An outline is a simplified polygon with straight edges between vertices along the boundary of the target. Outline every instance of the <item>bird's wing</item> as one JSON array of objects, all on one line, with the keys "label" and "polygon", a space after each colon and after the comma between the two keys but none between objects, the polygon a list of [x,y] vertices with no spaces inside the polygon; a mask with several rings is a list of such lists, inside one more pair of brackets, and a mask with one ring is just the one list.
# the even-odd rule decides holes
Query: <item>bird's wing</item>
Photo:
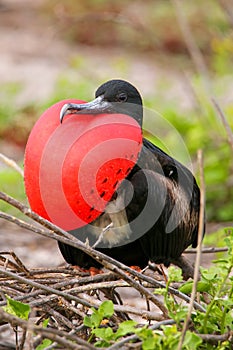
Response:
[{"label": "bird's wing", "polygon": [[137,165],[131,173],[128,178],[134,190],[134,197],[126,209],[127,214],[131,229],[137,238],[140,236],[140,240],[145,251],[151,260],[164,262],[177,257],[191,244],[196,246],[199,209],[199,202],[200,196],[199,189],[191,172],[185,167],[147,140],[144,140],[144,145]]}]

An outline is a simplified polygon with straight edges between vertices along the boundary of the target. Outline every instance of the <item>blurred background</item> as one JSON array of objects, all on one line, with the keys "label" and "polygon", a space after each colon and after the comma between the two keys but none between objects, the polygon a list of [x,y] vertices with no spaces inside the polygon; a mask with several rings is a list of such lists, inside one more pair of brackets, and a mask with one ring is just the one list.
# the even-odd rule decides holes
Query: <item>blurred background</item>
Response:
[{"label": "blurred background", "polygon": [[[218,102],[230,125],[233,129],[233,0],[184,1],[180,0],[117,0],[65,0],[0,0],[0,41],[1,45],[0,66],[0,152],[13,159],[23,166],[24,149],[30,130],[43,111],[52,104],[60,100],[73,97],[78,99],[91,100],[97,87],[108,79],[117,78],[128,80],[138,88],[144,98],[145,107],[157,110],[182,137],[191,157],[195,174],[199,180],[198,168],[196,162],[198,149],[203,149],[206,190],[208,233],[204,243],[219,246],[224,244],[222,239],[228,226],[232,226],[233,216],[233,172],[232,149],[229,143],[226,131],[212,103],[212,96]],[[0,241],[1,249],[15,249],[18,254],[27,260],[25,247],[35,251],[34,264],[41,263],[41,255],[35,256],[39,245],[47,250],[52,243],[24,232],[0,220]],[[12,195],[26,203],[22,177],[12,169],[0,162],[0,190]],[[156,134],[158,138],[151,137],[161,147],[168,145],[172,148],[172,133],[157,129]],[[17,213],[5,203],[0,201],[0,210]],[[54,263],[59,262],[61,258],[54,243]],[[181,154],[173,152],[177,160],[182,160]]]}]

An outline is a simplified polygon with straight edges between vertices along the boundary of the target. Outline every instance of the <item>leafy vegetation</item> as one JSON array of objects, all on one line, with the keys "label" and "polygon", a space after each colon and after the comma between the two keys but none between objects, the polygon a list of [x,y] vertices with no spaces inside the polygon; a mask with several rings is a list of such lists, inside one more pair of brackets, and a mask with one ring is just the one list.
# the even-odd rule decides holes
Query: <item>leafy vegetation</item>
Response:
[{"label": "leafy vegetation", "polygon": [[[174,287],[179,285],[179,291],[188,295],[191,294],[193,281],[183,282],[180,269],[171,266],[168,270],[168,277],[165,288],[156,288],[153,293],[160,295],[164,298],[164,304],[168,311],[168,319],[163,321],[157,322],[152,325],[140,324],[132,319],[124,321],[118,321],[116,324],[115,306],[111,300],[106,300],[102,302],[98,308],[92,307],[83,319],[83,326],[86,330],[86,336],[89,343],[93,344],[97,348],[108,348],[119,343],[119,348],[123,343],[140,342],[142,350],[177,350],[188,308],[188,304],[176,296],[171,292],[170,287]],[[233,278],[232,274],[233,268],[233,228],[227,230],[225,241],[228,251],[220,258],[214,261],[214,265],[209,269],[201,268],[201,277],[197,289],[196,301],[200,306],[200,308],[193,308],[188,329],[185,334],[182,350],[208,350],[212,349],[221,350],[230,350],[232,346],[233,318]],[[32,308],[27,304],[17,301],[7,296],[7,304],[4,308],[5,311],[27,321]],[[37,346],[37,350],[42,350],[53,343],[48,336]],[[42,326],[45,328],[49,326],[50,320],[41,318]]]},{"label": "leafy vegetation", "polygon": [[[227,340],[223,342],[214,341],[215,344],[203,341],[202,334],[209,334],[218,335],[226,333],[233,330],[233,278],[231,273],[233,269],[233,229],[228,229],[228,236],[224,239],[229,252],[223,257],[214,261],[214,265],[209,269],[201,269],[201,278],[198,284],[197,291],[199,295],[200,303],[205,307],[205,313],[198,310],[193,310],[191,318],[190,329],[186,333],[182,348],[186,350],[205,349],[231,349],[231,341]],[[115,333],[112,328],[101,323],[106,318],[110,318],[114,312],[113,304],[110,300],[102,303],[98,310],[92,309],[92,315],[84,317],[84,325],[91,329],[91,336],[90,340],[92,340],[94,335],[96,339],[95,347],[108,347],[121,338],[129,334],[135,334],[142,342],[142,350],[163,350],[176,349],[180,339],[182,329],[182,325],[187,313],[187,305],[177,301],[175,297],[169,291],[169,287],[175,282],[182,283],[179,290],[186,294],[190,294],[192,290],[192,281],[182,282],[181,270],[170,266],[168,278],[165,289],[155,289],[155,294],[160,294],[164,296],[164,302],[168,310],[170,319],[174,320],[176,324],[170,325],[162,325],[160,330],[154,330],[145,326],[141,327],[133,320],[127,321],[120,323]]]}]

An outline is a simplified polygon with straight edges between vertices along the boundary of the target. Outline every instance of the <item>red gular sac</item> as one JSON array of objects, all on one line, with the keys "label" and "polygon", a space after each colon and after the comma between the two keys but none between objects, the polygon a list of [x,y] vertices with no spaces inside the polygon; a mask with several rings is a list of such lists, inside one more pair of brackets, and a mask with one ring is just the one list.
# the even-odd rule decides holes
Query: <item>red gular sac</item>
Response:
[{"label": "red gular sac", "polygon": [[120,184],[127,176],[136,163],[142,146],[142,130],[136,120],[125,114],[68,114],[61,125],[59,118],[59,114],[63,105],[67,103],[77,103],[81,104],[86,102],[75,100],[63,100],[52,106],[44,112],[35,125],[31,132],[26,146],[24,163],[25,169],[25,187],[29,203],[33,211],[65,230],[72,230],[82,227],[96,219],[103,211]]}]

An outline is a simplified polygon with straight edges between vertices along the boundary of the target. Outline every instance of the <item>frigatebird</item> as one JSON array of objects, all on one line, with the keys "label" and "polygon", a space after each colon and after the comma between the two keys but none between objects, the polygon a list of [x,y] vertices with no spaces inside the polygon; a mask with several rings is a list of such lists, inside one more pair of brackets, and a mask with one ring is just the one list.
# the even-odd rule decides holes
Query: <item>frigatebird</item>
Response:
[{"label": "frigatebird", "polygon": [[[148,265],[148,261],[168,266],[172,263],[181,267],[186,275],[192,274],[184,261],[182,254],[188,246],[197,247],[197,242],[200,204],[200,191],[196,181],[190,170],[144,137],[142,147],[135,165],[118,187],[102,213],[92,222],[72,232],[78,237],[87,237],[94,230],[104,237],[101,245],[101,239],[94,245],[96,249],[129,266],[138,266],[143,269]],[[97,115],[103,113],[107,114],[118,113],[125,114],[135,119],[142,129],[143,115],[143,105],[141,96],[137,89],[127,81],[115,79],[106,82],[99,87],[95,94],[95,99],[91,102],[79,104],[71,103],[66,104],[61,108],[60,121],[64,123],[65,117],[69,114],[93,114],[93,118]],[[85,268],[95,267],[100,269],[100,264],[82,251],[68,245],[59,242],[60,251],[67,262]]]}]

